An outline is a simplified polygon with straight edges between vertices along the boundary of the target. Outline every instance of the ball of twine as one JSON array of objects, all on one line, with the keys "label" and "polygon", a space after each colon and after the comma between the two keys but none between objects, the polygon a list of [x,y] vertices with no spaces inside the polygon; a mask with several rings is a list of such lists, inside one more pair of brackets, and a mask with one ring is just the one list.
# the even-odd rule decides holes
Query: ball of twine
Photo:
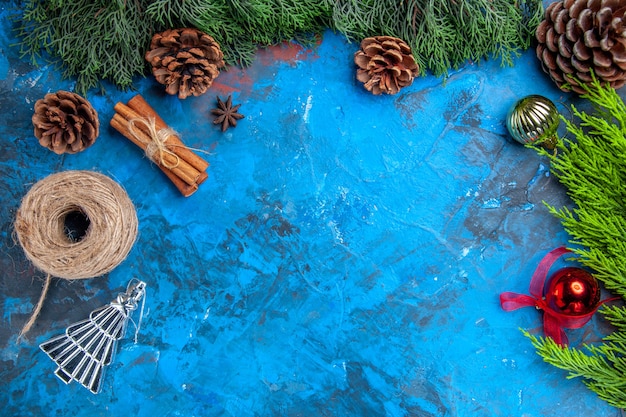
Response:
[{"label": "ball of twine", "polygon": [[[90,171],[67,171],[51,175],[36,183],[28,192],[23,199],[17,213],[14,225],[17,238],[27,257],[34,266],[48,274],[43,292],[30,320],[22,331],[21,336],[31,327],[38,314],[46,294],[52,276],[70,280],[98,277],[109,272],[126,258],[136,240],[138,229],[138,222],[135,208],[127,194],[115,181],[104,175]],[[67,226],[68,216],[77,216],[82,217],[85,228],[78,237],[73,236]]]}]

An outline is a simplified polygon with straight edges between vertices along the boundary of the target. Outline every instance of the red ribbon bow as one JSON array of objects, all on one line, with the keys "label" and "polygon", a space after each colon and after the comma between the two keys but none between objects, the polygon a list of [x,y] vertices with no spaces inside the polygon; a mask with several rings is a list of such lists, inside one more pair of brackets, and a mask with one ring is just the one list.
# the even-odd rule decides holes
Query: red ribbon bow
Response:
[{"label": "red ribbon bow", "polygon": [[562,255],[571,251],[564,247],[559,247],[548,253],[541,261],[535,271],[531,279],[529,291],[531,295],[527,295],[510,292],[504,292],[500,294],[500,299],[501,307],[506,311],[512,311],[523,307],[534,306],[544,312],[543,323],[544,332],[547,337],[551,337],[557,344],[563,346],[568,344],[568,339],[563,328],[575,329],[584,326],[601,305],[609,301],[620,299],[616,297],[600,301],[594,309],[586,314],[573,316],[556,311],[548,305],[544,296],[544,286],[549,270],[556,260]]}]

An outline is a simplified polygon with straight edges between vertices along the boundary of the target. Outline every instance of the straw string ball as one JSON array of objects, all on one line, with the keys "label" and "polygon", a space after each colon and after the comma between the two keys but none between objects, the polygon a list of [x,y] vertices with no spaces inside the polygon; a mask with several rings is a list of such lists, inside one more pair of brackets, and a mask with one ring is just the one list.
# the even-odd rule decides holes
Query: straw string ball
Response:
[{"label": "straw string ball", "polygon": [[36,268],[47,273],[48,278],[39,302],[31,318],[33,322],[41,307],[51,276],[71,280],[97,277],[110,272],[126,258],[136,239],[138,231],[138,221],[135,208],[127,194],[121,186],[105,175],[90,171],[75,170],[53,174],[36,183],[25,195],[17,212],[14,226],[16,236],[27,257]]}]

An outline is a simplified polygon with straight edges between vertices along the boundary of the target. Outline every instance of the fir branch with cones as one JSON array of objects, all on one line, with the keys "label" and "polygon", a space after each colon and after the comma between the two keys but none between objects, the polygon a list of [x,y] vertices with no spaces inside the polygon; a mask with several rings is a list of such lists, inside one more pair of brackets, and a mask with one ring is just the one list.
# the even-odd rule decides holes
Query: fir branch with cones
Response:
[{"label": "fir branch with cones", "polygon": [[132,88],[133,77],[147,74],[151,70],[144,58],[154,34],[175,28],[195,28],[209,36],[222,48],[225,65],[250,66],[258,48],[295,40],[305,45],[314,45],[325,30],[330,29],[343,35],[350,41],[360,42],[367,37],[390,36],[406,41],[422,74],[429,71],[437,76],[446,75],[449,69],[487,58],[500,59],[503,64],[513,65],[513,58],[529,47],[536,28],[543,16],[542,0],[479,0],[467,1],[445,0],[307,0],[187,0],[183,1],[161,0],[114,1],[68,0],[26,0],[14,17],[22,53],[37,64],[42,54],[61,63],[67,77],[76,78],[76,92],[85,96],[89,89],[102,87],[102,80],[109,80],[122,89]]}]

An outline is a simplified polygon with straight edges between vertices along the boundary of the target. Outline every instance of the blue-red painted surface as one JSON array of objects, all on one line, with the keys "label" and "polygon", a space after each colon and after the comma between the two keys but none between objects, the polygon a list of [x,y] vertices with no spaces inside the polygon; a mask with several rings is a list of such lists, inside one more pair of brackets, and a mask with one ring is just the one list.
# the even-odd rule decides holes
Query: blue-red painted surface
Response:
[{"label": "blue-red painted surface", "polygon": [[[4,415],[19,416],[507,416],[619,416],[619,411],[601,402],[578,380],[567,380],[564,372],[542,362],[519,329],[541,333],[541,313],[530,308],[506,314],[497,300],[502,291],[526,292],[534,267],[549,250],[567,243],[568,237],[543,204],[569,205],[565,191],[549,173],[548,161],[508,138],[504,116],[515,101],[528,94],[541,94],[555,101],[563,113],[574,98],[558,91],[541,69],[531,49],[507,68],[496,61],[469,63],[446,78],[423,76],[396,96],[371,96],[355,78],[353,55],[359,46],[329,32],[310,50],[291,44],[260,50],[253,67],[224,71],[206,95],[184,100],[168,96],[151,77],[136,80],[136,91],[93,91],[87,97],[98,112],[103,129],[92,148],[75,155],[57,156],[38,145],[30,123],[34,102],[49,92],[74,87],[51,65],[34,66],[19,58],[6,18],[0,30],[0,228],[1,246],[0,398]],[[140,236],[127,259],[107,276],[76,282],[55,280],[36,325],[20,344],[16,339],[40,293],[44,273],[33,268],[12,236],[12,223],[21,199],[35,182],[53,173],[71,169],[89,169],[109,175],[124,187],[137,208]],[[136,344],[131,334],[119,343],[117,356],[105,375],[102,392],[95,396],[75,383],[65,386],[53,373],[55,366],[37,345],[112,299],[134,276],[148,283],[145,311]],[[139,91],[189,146],[208,152],[209,178],[190,198],[184,198],[135,146],[108,126],[115,102],[127,100]],[[246,118],[224,134],[212,122],[216,97],[231,94]],[[596,342],[611,329],[597,316],[585,328],[567,332],[572,345]]]}]

